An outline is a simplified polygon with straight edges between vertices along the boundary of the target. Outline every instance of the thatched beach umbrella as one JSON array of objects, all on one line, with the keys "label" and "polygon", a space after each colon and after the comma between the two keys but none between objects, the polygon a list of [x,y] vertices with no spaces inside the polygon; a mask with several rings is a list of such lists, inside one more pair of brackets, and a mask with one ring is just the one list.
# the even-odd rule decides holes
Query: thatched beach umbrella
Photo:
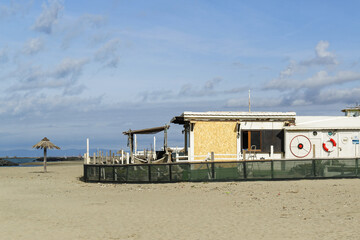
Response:
[{"label": "thatched beach umbrella", "polygon": [[51,143],[49,139],[45,137],[38,143],[33,146],[33,148],[40,149],[38,148],[44,149],[44,172],[48,171],[47,170],[46,168],[47,164],[46,159],[47,153],[47,149],[60,149],[60,148],[52,143]]}]

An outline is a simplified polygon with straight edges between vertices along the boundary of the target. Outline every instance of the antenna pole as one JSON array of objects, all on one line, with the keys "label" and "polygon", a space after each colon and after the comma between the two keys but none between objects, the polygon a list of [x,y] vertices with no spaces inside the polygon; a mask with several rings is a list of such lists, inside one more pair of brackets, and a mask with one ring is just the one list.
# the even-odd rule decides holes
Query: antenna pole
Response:
[{"label": "antenna pole", "polygon": [[250,92],[250,88],[249,91],[249,101],[248,99],[249,105],[249,112],[251,112],[251,105],[250,96],[251,98]]}]

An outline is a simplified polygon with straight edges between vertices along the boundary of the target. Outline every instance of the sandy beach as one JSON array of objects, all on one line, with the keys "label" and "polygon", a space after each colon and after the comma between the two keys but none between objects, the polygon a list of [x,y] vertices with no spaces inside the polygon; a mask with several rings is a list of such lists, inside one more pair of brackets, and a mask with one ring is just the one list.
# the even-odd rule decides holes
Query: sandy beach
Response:
[{"label": "sandy beach", "polygon": [[0,220],[1,232],[0,239],[358,239],[360,232],[359,228],[360,210],[360,179],[281,181],[234,182],[218,183],[128,184],[110,184],[86,183],[79,181],[83,171],[81,162],[58,162],[49,164],[47,173],[42,173],[43,167],[0,167]]}]

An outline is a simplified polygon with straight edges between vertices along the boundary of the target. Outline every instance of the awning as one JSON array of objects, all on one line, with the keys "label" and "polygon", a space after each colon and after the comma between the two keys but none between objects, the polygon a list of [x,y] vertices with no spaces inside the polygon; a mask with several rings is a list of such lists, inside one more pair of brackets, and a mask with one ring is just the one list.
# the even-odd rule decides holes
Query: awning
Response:
[{"label": "awning", "polygon": [[188,122],[184,120],[184,116],[176,116],[172,118],[170,122],[176,124],[185,124]]},{"label": "awning", "polygon": [[155,134],[165,130],[169,129],[170,126],[168,125],[163,125],[165,126],[150,128],[138,130],[132,130],[130,129],[129,131],[123,132],[124,135],[141,134]]}]

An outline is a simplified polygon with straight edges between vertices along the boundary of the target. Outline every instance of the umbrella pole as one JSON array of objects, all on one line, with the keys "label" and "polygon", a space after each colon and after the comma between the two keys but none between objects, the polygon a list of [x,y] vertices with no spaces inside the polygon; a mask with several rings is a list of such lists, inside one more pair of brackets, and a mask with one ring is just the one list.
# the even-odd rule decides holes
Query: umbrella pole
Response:
[{"label": "umbrella pole", "polygon": [[47,172],[47,158],[46,160],[47,156],[47,148],[44,148],[44,172]]}]

